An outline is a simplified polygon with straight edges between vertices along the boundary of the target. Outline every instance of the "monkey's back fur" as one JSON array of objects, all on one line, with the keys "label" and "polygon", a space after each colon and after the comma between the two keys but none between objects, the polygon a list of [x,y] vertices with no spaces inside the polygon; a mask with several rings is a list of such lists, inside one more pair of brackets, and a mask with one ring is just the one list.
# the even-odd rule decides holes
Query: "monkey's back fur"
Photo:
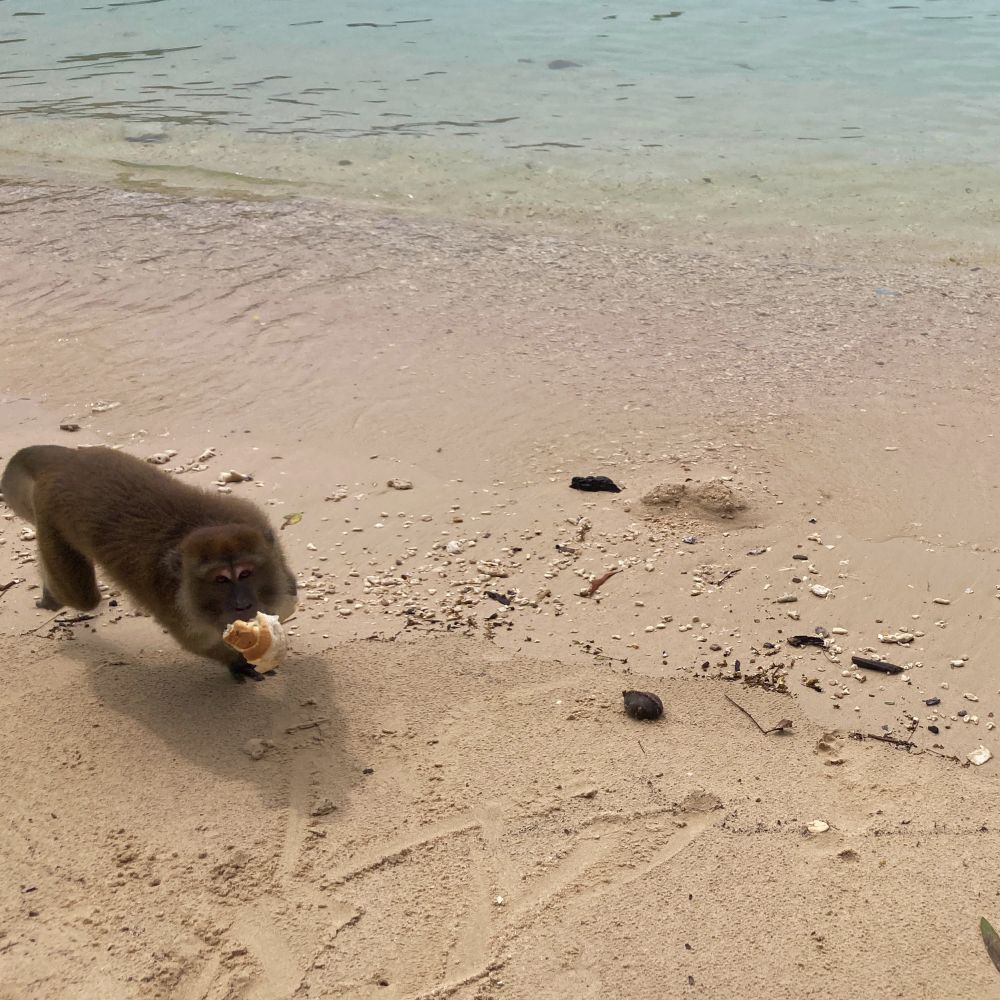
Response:
[{"label": "monkey's back fur", "polygon": [[[228,495],[215,494],[182,482],[133,456],[105,447],[75,449],[52,445],[24,447],[11,458],[0,482],[6,502],[18,515],[35,524],[44,565],[47,543],[64,554],[74,551],[100,566],[105,574],[168,625],[173,625],[178,585],[180,542],[196,528],[237,525],[256,531],[274,550],[284,564],[267,518],[253,503]],[[100,595],[93,595],[90,606],[96,605]],[[65,602],[79,607],[77,602],[64,598]]]}]

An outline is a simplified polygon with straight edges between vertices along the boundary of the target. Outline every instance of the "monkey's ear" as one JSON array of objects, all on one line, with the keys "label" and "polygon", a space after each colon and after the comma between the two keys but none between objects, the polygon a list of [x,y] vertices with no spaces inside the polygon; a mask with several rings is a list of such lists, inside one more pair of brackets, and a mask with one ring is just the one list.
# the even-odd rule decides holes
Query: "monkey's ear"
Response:
[{"label": "monkey's ear", "polygon": [[165,554],[162,561],[164,571],[171,576],[176,577],[180,576],[182,564],[182,554],[179,547],[175,547],[168,550]]}]

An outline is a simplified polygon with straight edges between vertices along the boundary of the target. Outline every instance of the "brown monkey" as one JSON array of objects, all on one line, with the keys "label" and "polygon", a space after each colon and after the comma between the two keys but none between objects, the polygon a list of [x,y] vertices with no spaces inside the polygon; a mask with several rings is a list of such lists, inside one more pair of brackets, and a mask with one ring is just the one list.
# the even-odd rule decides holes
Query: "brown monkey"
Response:
[{"label": "brown monkey", "polygon": [[95,563],[161,623],[185,649],[226,663],[235,677],[263,679],[240,654],[222,642],[222,630],[236,619],[252,619],[259,610],[285,618],[295,609],[296,583],[268,520],[254,504],[231,496],[210,493],[178,481],[134,457],[106,447],[79,448],[43,445],[23,448],[10,459],[0,483],[6,502],[14,512],[35,525],[44,584],[38,607],[55,611],[66,605],[86,612],[101,601],[95,575]]}]

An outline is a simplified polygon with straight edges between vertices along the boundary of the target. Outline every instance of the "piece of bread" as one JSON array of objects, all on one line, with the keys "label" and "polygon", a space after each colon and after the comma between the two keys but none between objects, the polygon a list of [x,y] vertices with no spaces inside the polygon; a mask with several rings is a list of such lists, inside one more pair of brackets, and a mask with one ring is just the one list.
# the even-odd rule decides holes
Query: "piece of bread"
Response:
[{"label": "piece of bread", "polygon": [[259,612],[253,621],[237,620],[224,631],[223,639],[226,644],[242,653],[245,659],[260,672],[267,672],[279,666],[287,651],[287,639],[278,617]]}]

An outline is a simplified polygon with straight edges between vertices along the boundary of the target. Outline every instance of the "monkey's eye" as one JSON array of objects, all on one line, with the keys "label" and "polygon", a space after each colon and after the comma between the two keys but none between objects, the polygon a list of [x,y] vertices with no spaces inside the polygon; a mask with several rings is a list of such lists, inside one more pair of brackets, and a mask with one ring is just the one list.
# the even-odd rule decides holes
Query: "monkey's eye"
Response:
[{"label": "monkey's eye", "polygon": [[227,583],[231,582],[229,577],[223,574],[220,574],[215,577],[215,582],[219,584]]},{"label": "monkey's eye", "polygon": [[253,575],[253,569],[242,569],[238,575],[238,579],[243,580],[248,578]]}]

